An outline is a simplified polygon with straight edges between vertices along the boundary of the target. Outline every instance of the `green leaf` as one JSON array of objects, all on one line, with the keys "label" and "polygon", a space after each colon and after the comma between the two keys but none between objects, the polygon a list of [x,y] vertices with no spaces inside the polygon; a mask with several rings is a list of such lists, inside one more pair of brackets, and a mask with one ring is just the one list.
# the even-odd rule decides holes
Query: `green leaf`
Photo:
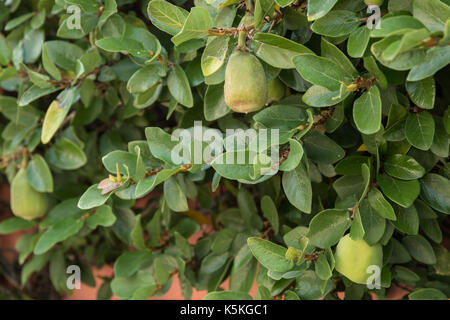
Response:
[{"label": "green leaf", "polygon": [[350,156],[346,157],[339,162],[337,164],[335,168],[336,173],[340,175],[360,175],[361,173],[361,165],[363,164],[367,164],[370,162],[370,158],[365,156],[355,155],[348,155]]},{"label": "green leaf", "polygon": [[304,144],[303,147],[308,158],[309,159],[317,163],[324,164],[332,164],[342,159],[345,155],[345,151],[334,141],[327,136],[315,130],[308,133],[303,139]]},{"label": "green leaf", "polygon": [[354,207],[353,212],[354,217],[352,221],[350,232],[350,238],[355,241],[359,240],[363,238],[365,234],[365,230],[362,223],[361,218],[360,211],[358,207]]},{"label": "green leaf", "polygon": [[321,57],[311,54],[302,54],[293,58],[293,61],[297,70],[304,79],[312,83],[326,88],[331,91],[339,90],[341,85],[345,79],[344,73],[337,63],[328,58]]},{"label": "green leaf", "polygon": [[382,106],[379,89],[375,86],[372,86],[369,90],[365,92],[354,102],[353,115],[354,120],[357,127],[360,132],[366,134],[373,134],[379,131],[381,126]]},{"label": "green leaf", "polygon": [[140,270],[135,274],[131,277],[116,277],[112,280],[111,285],[111,289],[113,293],[121,299],[128,299],[133,298],[134,294],[138,295],[137,299],[139,300],[139,295],[144,295],[140,299],[146,299],[150,297],[156,289],[156,285],[155,281],[153,277],[150,273]]},{"label": "green leaf", "polygon": [[347,51],[349,55],[354,58],[359,58],[363,57],[369,43],[370,39],[370,29],[365,25],[358,28],[350,34],[347,44]]},{"label": "green leaf", "polygon": [[428,173],[424,178],[420,179],[421,191],[420,195],[423,200],[434,209],[443,213],[450,214],[450,183],[449,179],[437,174],[433,173]]},{"label": "green leaf", "polygon": [[383,59],[387,61],[392,61],[397,58],[400,54],[416,49],[421,46],[422,42],[430,36],[430,32],[425,28],[420,28],[422,29],[418,29],[407,31],[399,37],[391,38],[395,39],[386,49],[382,54]]},{"label": "green leaf", "polygon": [[406,138],[410,144],[418,149],[426,151],[430,148],[432,144],[435,131],[435,123],[433,117],[426,111],[414,114],[410,114],[406,120],[405,129],[405,134]]},{"label": "green leaf", "polygon": [[74,44],[64,41],[57,40],[45,42],[44,46],[50,60],[54,62],[56,65],[65,70],[76,71],[76,61],[81,58],[84,52],[81,48]]},{"label": "green leaf", "polygon": [[340,49],[324,38],[322,38],[321,43],[321,53],[323,57],[333,60],[351,80],[359,76],[359,73],[351,62],[347,57]]},{"label": "green leaf", "polygon": [[403,238],[402,241],[403,245],[407,248],[413,258],[418,261],[427,264],[436,264],[436,257],[432,248],[428,241],[424,237],[420,235],[410,235]]},{"label": "green leaf", "polygon": [[296,140],[294,139],[289,139],[289,151],[288,158],[279,166],[279,170],[282,171],[291,171],[298,167],[304,153],[302,145]]},{"label": "green leaf", "polygon": [[371,46],[371,51],[378,61],[388,68],[395,70],[403,71],[408,70],[419,64],[420,64],[424,61],[426,54],[426,50],[422,48],[418,48],[404,52],[399,54],[392,60],[383,58],[389,47],[396,43],[399,45],[400,43],[401,36],[398,35],[385,38],[382,40],[375,43]]},{"label": "green leaf", "polygon": [[326,15],[333,7],[336,4],[337,0],[311,0],[308,2],[307,11],[308,21],[313,21],[322,17]]},{"label": "green leaf", "polygon": [[44,44],[42,47],[42,63],[45,70],[50,75],[57,81],[61,81],[62,79],[59,69],[58,69],[53,61],[50,57],[47,52],[46,46]]},{"label": "green leaf", "polygon": [[139,181],[136,187],[135,193],[136,197],[142,197],[149,193],[150,192],[159,184],[168,179],[175,174],[179,172],[180,167],[177,167],[169,169],[164,169],[155,175],[148,178],[143,179]]},{"label": "green leaf", "polygon": [[313,52],[305,46],[275,34],[269,33],[257,33],[252,42],[252,46],[256,56],[258,57],[268,64],[276,68],[285,69],[293,69],[295,66],[292,60],[295,56],[306,53],[313,54]]},{"label": "green leaf", "polygon": [[430,149],[432,153],[440,157],[447,158],[449,155],[449,145],[448,141],[449,135],[446,130],[445,128],[444,119],[443,119],[439,117],[434,117],[435,123],[435,132],[433,140],[433,143]]},{"label": "green leaf", "polygon": [[426,78],[420,81],[414,82],[406,82],[405,86],[412,101],[419,107],[423,109],[433,109],[436,95],[436,90],[434,78],[430,77],[431,78]]},{"label": "green leaf", "polygon": [[397,220],[391,222],[400,232],[411,235],[417,235],[419,230],[419,216],[416,209],[415,205],[411,205],[410,207],[406,208],[401,207],[396,205],[396,212]]},{"label": "green leaf", "polygon": [[65,0],[65,2],[71,4],[79,6],[85,12],[95,12],[95,14],[98,10],[98,5],[95,1],[85,0]]},{"label": "green leaf", "polygon": [[333,10],[323,17],[317,20],[312,24],[311,28],[315,33],[326,36],[333,37],[339,37],[348,35],[357,29],[361,22],[358,16],[353,12],[345,10]]},{"label": "green leaf", "polygon": [[324,281],[319,278],[313,270],[307,270],[298,277],[296,281],[295,291],[298,296],[303,300],[319,300],[330,291],[332,290],[333,286],[331,280]]},{"label": "green leaf", "polygon": [[265,267],[270,270],[278,272],[285,272],[291,269],[294,265],[293,261],[286,259],[285,256],[287,249],[272,242],[258,238],[252,237],[247,239],[247,243],[252,253],[259,262]]},{"label": "green leaf", "polygon": [[228,49],[228,45],[230,38],[228,37],[215,37],[207,44],[205,49],[202,54],[201,59],[201,67],[204,77],[211,75],[220,69],[224,63],[226,58]]},{"label": "green leaf", "polygon": [[46,154],[46,158],[48,162],[58,168],[65,170],[74,170],[79,168],[85,165],[87,161],[86,155],[80,147],[71,141],[64,137],[60,137],[56,142],[54,146],[49,149]]},{"label": "green leaf", "polygon": [[[232,151],[221,154],[215,158],[211,164],[214,169],[219,174],[223,177],[228,179],[235,180],[243,179],[244,180],[252,180],[254,172],[254,166],[252,162],[251,164],[252,158],[249,163],[249,161],[244,161],[244,163],[238,163],[238,157],[243,153],[240,151]],[[244,155],[247,160],[248,158],[248,153],[245,151]],[[232,163],[227,163],[228,159],[233,159]]]},{"label": "green leaf", "polygon": [[252,298],[248,293],[237,291],[228,290],[226,291],[218,291],[210,292],[201,300],[252,300]]},{"label": "green leaf", "polygon": [[311,244],[320,248],[327,248],[336,244],[350,226],[351,220],[346,210],[328,209],[318,213],[318,214],[314,216],[310,223],[309,230],[307,236],[309,239]]},{"label": "green leaf", "polygon": [[33,13],[26,13],[28,14],[19,15],[21,16],[12,19],[4,26],[4,30],[7,31],[9,31],[13,29],[27,21],[31,18],[33,17]]},{"label": "green leaf", "polygon": [[153,156],[167,163],[172,163],[172,150],[179,144],[175,141],[172,141],[171,135],[166,132],[158,127],[150,127],[145,129],[145,133],[149,146],[151,152]]},{"label": "green leaf", "polygon": [[212,26],[212,21],[211,17],[209,13],[205,8],[199,7],[192,7],[190,12],[180,32],[171,39],[173,43],[177,46],[187,41],[195,38],[204,37]]},{"label": "green leaf", "polygon": [[314,107],[322,107],[331,106],[339,103],[347,98],[350,92],[345,92],[341,94],[340,90],[335,91],[331,91],[326,88],[317,85],[313,85],[308,89],[302,97],[302,101],[308,105]]},{"label": "green leaf", "polygon": [[114,14],[117,13],[117,5],[116,0],[105,0],[105,4],[102,15],[100,17],[99,21],[99,25],[103,25],[107,20],[110,17]]},{"label": "green leaf", "polygon": [[434,75],[438,71],[446,66],[450,63],[450,49],[449,45],[444,47],[434,47],[428,50],[423,62],[414,66],[409,73],[407,79],[409,81],[419,81]]},{"label": "green leaf", "polygon": [[11,61],[12,55],[12,51],[9,45],[3,35],[0,35],[0,65],[5,66],[7,66],[10,61]]},{"label": "green leaf", "polygon": [[18,104],[21,108],[28,105],[34,101],[40,98],[51,94],[59,90],[55,87],[50,86],[52,87],[40,88],[39,86],[33,85],[23,93],[23,94],[20,98]]},{"label": "green leaf", "polygon": [[433,288],[418,288],[420,289],[416,289],[408,295],[408,299],[411,300],[448,300],[447,296],[441,291],[437,289]]},{"label": "green leaf", "polygon": [[381,71],[372,55],[368,57],[364,57],[364,66],[369,73],[374,77],[382,89],[387,89],[388,83],[387,79],[383,72]]},{"label": "green leaf", "polygon": [[120,150],[116,150],[109,153],[102,158],[103,165],[108,172],[115,174],[116,172],[116,165],[118,165],[119,173],[123,175],[127,175],[129,171],[130,175],[134,175],[136,168],[137,161],[138,157],[134,154],[124,151]]},{"label": "green leaf", "polygon": [[97,209],[94,214],[90,215],[87,219],[86,222],[89,228],[94,229],[98,227],[96,226],[111,227],[116,221],[116,217],[113,213],[111,207],[107,205],[103,205],[98,208]]},{"label": "green leaf", "polygon": [[368,200],[370,205],[380,216],[390,220],[395,220],[398,218],[396,218],[394,210],[390,204],[384,197],[382,193],[376,188],[373,188],[369,191],[368,196]]},{"label": "green leaf", "polygon": [[409,269],[405,267],[399,265],[394,267],[395,278],[400,280],[401,281],[416,282],[420,280],[420,277],[415,273]]},{"label": "green leaf", "polygon": [[146,248],[143,232],[141,222],[141,215],[137,215],[135,221],[135,225],[130,234],[130,239],[131,237],[132,244],[136,249],[140,249],[141,250]]},{"label": "green leaf", "polygon": [[103,205],[108,199],[110,197],[111,193],[104,195],[102,195],[102,190],[98,188],[98,184],[95,184],[88,188],[80,198],[78,203],[78,207],[81,209],[86,209],[86,210]]},{"label": "green leaf", "polygon": [[440,228],[439,222],[435,219],[424,219],[420,221],[420,226],[426,236],[436,243],[439,244],[442,242],[443,238],[442,232]]},{"label": "green leaf", "polygon": [[178,231],[174,232],[175,242],[176,246],[180,252],[181,255],[185,258],[189,260],[193,257],[192,256],[191,246],[187,240],[187,239],[183,237]]},{"label": "green leaf", "polygon": [[450,15],[450,8],[449,4],[442,1],[436,0],[429,0],[425,1],[415,0],[413,3],[413,13],[414,17],[422,22],[429,30],[433,32],[438,31],[443,31],[445,23]]},{"label": "green leaf", "polygon": [[426,172],[424,168],[412,157],[407,155],[396,154],[387,158],[384,163],[384,169],[386,173],[395,178],[406,180],[412,180],[421,178]]},{"label": "green leaf", "polygon": [[160,69],[160,67],[154,64],[151,64],[140,69],[131,76],[127,84],[127,90],[131,93],[143,93],[151,88],[160,81],[160,77],[158,73]]},{"label": "green leaf", "polygon": [[298,126],[306,124],[307,116],[305,111],[301,108],[295,106],[289,105],[274,105],[268,108],[265,108],[253,116],[254,120],[260,123],[267,128],[276,128],[282,131],[288,131],[297,128]]},{"label": "green leaf", "polygon": [[261,200],[261,209],[263,213],[263,215],[271,224],[274,231],[274,234],[277,235],[279,230],[279,221],[278,212],[276,207],[273,201],[270,197],[266,195]]},{"label": "green leaf", "polygon": [[220,268],[224,266],[227,261],[229,257],[229,252],[219,254],[213,253],[208,254],[202,261],[200,269],[200,274],[211,274],[219,270],[220,270]]},{"label": "green leaf", "polygon": [[382,174],[377,177],[377,181],[380,187],[383,192],[389,199],[403,207],[407,208],[411,206],[420,193],[420,185],[418,180],[414,180],[406,181],[395,179],[385,174]]},{"label": "green leaf", "polygon": [[222,231],[218,231],[216,236],[214,240],[211,245],[211,251],[214,253],[218,254],[222,254],[228,251],[234,240],[236,235],[236,231],[235,230],[226,228],[221,230]]},{"label": "green leaf", "polygon": [[290,203],[303,212],[307,213],[311,213],[312,199],[312,191],[311,182],[307,171],[305,167],[300,163],[295,170],[283,172],[282,181],[283,189]]},{"label": "green leaf", "polygon": [[386,220],[375,211],[370,205],[368,200],[364,199],[361,204],[360,208],[359,208],[361,220],[364,231],[364,239],[371,247],[380,241],[384,234],[386,226]]},{"label": "green leaf", "polygon": [[3,235],[12,233],[20,230],[24,230],[28,229],[32,227],[36,224],[36,221],[28,221],[17,217],[13,217],[4,220],[0,222],[0,235]]},{"label": "green leaf", "polygon": [[38,255],[42,254],[46,252],[54,245],[59,242],[63,241],[69,237],[76,234],[83,227],[84,221],[80,218],[76,219],[67,219],[59,222],[53,225],[43,233],[36,244],[34,250],[34,254]]},{"label": "green leaf", "polygon": [[71,88],[65,90],[58,95],[57,99],[53,101],[47,110],[44,120],[41,137],[42,144],[47,144],[52,138],[65,120],[68,113],[74,101],[75,97],[75,88]]},{"label": "green leaf", "polygon": [[176,212],[181,212],[189,210],[189,209],[186,197],[176,179],[172,177],[164,182],[164,193],[165,199],[170,209]]},{"label": "green leaf", "polygon": [[380,28],[376,28],[371,31],[371,37],[375,38],[382,37],[388,37],[393,35],[402,34],[408,31],[416,29],[420,29],[425,26],[418,20],[413,17],[406,15],[400,15],[398,16],[392,16],[384,17],[379,24]]},{"label": "green leaf", "polygon": [[114,275],[117,277],[122,277],[126,278],[131,276],[137,272],[141,266],[143,262],[151,257],[152,252],[148,250],[137,250],[135,251],[127,251],[121,254],[114,264]]},{"label": "green leaf", "polygon": [[46,162],[42,156],[35,154],[29,164],[26,170],[27,179],[33,188],[40,192],[53,192],[53,178],[50,170]]},{"label": "green leaf", "polygon": [[189,12],[183,9],[178,6],[172,4],[167,1],[161,0],[153,0],[149,2],[147,10],[150,19],[153,24],[158,28],[172,35],[174,35],[180,32],[189,14]]},{"label": "green leaf", "polygon": [[204,101],[204,116],[207,121],[213,121],[221,118],[231,112],[231,111],[225,102],[224,95],[224,87],[222,83],[218,85],[210,85],[206,90]]},{"label": "green leaf", "polygon": [[189,83],[189,81],[183,69],[178,65],[176,65],[169,75],[167,82],[168,87],[171,94],[176,100],[179,103],[189,108],[193,107],[193,98],[191,89]]},{"label": "green leaf", "polygon": [[21,285],[24,286],[29,278],[33,273],[42,269],[47,263],[49,259],[49,254],[44,254],[42,255],[34,255],[32,259],[24,265],[21,274]]},{"label": "green leaf", "polygon": [[323,280],[328,280],[332,275],[332,271],[329,264],[325,254],[319,254],[318,258],[315,262],[315,272],[320,279]]}]

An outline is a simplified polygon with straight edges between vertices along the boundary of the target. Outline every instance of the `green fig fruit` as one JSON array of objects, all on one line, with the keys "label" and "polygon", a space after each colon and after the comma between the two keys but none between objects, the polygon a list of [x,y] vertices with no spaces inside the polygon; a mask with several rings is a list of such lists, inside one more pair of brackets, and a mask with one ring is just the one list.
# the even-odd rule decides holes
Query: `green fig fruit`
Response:
[{"label": "green fig fruit", "polygon": [[383,4],[384,0],[364,0],[365,4],[368,5],[374,5],[381,6]]},{"label": "green fig fruit", "polygon": [[267,104],[271,104],[269,103],[280,101],[285,95],[285,86],[282,81],[277,78],[274,79],[268,83],[268,99],[266,103]]},{"label": "green fig fruit", "polygon": [[340,273],[352,281],[359,284],[367,284],[367,279],[374,272],[367,268],[373,265],[378,266],[381,270],[383,262],[383,254],[381,245],[377,244],[373,246],[369,246],[366,241],[362,239],[355,241],[350,238],[349,233],[347,235],[341,238],[337,246],[335,256],[335,269]]},{"label": "green fig fruit", "polygon": [[257,58],[251,54],[237,49],[230,57],[226,68],[225,77],[224,94],[226,103],[234,112],[245,113],[257,111],[263,108],[267,100],[267,95],[268,87],[263,67]]},{"label": "green fig fruit", "polygon": [[47,212],[48,206],[48,199],[46,194],[36,191],[27,180],[25,168],[21,168],[14,178],[11,184],[10,204],[13,214],[18,217],[28,220],[32,220],[42,216]]}]

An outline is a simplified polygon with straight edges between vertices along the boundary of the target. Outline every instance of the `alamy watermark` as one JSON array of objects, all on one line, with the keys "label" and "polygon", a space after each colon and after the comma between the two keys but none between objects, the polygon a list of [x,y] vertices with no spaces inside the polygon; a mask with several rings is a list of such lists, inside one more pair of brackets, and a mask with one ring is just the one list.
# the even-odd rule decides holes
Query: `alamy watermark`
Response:
[{"label": "alamy watermark", "polygon": [[67,267],[66,272],[69,275],[67,279],[66,284],[67,288],[71,290],[76,289],[81,289],[81,270],[79,266],[77,265],[71,265]]},{"label": "alamy watermark", "polygon": [[366,272],[366,273],[370,274],[367,279],[366,284],[368,289],[371,290],[376,289],[380,289],[381,287],[381,270],[379,266],[377,265],[371,265],[367,267]]},{"label": "alamy watermark", "polygon": [[375,5],[368,5],[366,13],[371,14],[367,19],[366,25],[368,29],[372,30],[375,29],[381,29],[381,10],[379,6]]}]

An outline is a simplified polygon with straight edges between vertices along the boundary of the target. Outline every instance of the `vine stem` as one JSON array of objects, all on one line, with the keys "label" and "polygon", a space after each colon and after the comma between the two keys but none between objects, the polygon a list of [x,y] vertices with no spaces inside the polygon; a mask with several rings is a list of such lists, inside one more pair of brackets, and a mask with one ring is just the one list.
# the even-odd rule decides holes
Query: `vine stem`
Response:
[{"label": "vine stem", "polygon": [[245,0],[245,4],[247,11],[251,12],[252,14],[254,11],[254,7],[253,0]]},{"label": "vine stem", "polygon": [[245,51],[246,49],[246,44],[247,32],[245,31],[239,31],[238,42],[238,49]]}]

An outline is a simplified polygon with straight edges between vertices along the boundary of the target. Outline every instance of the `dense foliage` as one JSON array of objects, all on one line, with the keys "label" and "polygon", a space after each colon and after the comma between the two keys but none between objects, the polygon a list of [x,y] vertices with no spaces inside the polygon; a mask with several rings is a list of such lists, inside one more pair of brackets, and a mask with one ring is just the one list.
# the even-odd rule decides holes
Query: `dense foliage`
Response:
[{"label": "dense foliage", "polygon": [[[387,0],[379,7],[367,7],[384,1],[342,0],[151,0],[10,0],[0,2],[0,142],[2,179],[11,183],[11,208],[15,215],[0,222],[0,234],[31,229],[17,241],[22,285],[26,284],[32,274],[48,267],[50,280],[58,293],[67,294],[67,266],[80,265],[82,282],[93,286],[92,268],[114,265],[114,278],[105,278],[98,298],[144,299],[166,293],[177,274],[184,297],[189,299],[193,289],[210,291],[206,299],[251,299],[248,293],[256,280],[258,288],[256,299],[337,299],[337,292],[345,291],[346,299],[384,298],[394,283],[410,291],[409,299],[447,299],[450,295],[450,253],[444,246],[450,211],[449,112],[450,0]],[[171,157],[179,142],[172,140],[177,128],[193,131],[197,120],[203,130],[224,133],[229,129],[255,129],[255,133],[279,131],[277,143],[254,150],[251,137],[238,147],[199,161],[196,146],[205,147],[205,141],[182,141],[188,156],[177,162]],[[234,158],[240,149],[248,158],[245,163],[222,163],[217,159]],[[267,171],[267,157],[278,154],[275,169]],[[376,28],[368,28],[377,22],[377,9],[383,17]],[[230,291],[219,289],[228,277]],[[370,275],[376,280],[366,285]]]}]

